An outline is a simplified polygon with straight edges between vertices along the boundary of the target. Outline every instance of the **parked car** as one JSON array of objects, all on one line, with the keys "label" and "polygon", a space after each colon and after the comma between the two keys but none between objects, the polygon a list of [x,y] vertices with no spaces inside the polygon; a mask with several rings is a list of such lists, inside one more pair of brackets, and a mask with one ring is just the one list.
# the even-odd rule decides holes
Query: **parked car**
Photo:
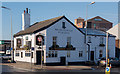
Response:
[{"label": "parked car", "polygon": [[0,53],[0,59],[5,60],[10,60],[11,58],[11,54]]},{"label": "parked car", "polygon": [[110,58],[110,62],[111,66],[120,66],[120,60],[117,58]]},{"label": "parked car", "polygon": [[105,66],[106,64],[106,58],[99,58],[98,65],[101,66]]},{"label": "parked car", "polygon": [[[116,58],[109,58],[109,66],[111,63],[111,66],[120,66],[120,60],[119,60]],[[106,58],[101,58],[100,61],[98,61],[99,66],[105,66],[106,64]]]}]

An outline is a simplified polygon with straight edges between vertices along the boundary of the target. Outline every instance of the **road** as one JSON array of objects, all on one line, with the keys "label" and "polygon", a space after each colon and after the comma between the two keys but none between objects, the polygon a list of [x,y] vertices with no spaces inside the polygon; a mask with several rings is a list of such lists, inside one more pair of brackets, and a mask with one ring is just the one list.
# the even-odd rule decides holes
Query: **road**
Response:
[{"label": "road", "polygon": [[[21,74],[22,71],[22,74],[67,74],[65,73],[72,74],[105,74],[104,71],[104,69],[103,68],[99,68],[95,69],[94,68],[89,70],[90,69],[86,69],[76,70],[77,69],[71,70],[28,70],[17,68],[12,67],[5,65],[2,66],[2,71],[3,73],[1,74]],[[109,74],[120,74],[120,68],[112,68],[111,71],[112,73]],[[0,66],[1,66],[1,65],[0,64]]]},{"label": "road", "polygon": [[[26,70],[18,68],[10,67],[12,66],[2,65],[2,72],[29,72],[31,70]],[[0,66],[1,66],[1,65],[0,64]]]}]

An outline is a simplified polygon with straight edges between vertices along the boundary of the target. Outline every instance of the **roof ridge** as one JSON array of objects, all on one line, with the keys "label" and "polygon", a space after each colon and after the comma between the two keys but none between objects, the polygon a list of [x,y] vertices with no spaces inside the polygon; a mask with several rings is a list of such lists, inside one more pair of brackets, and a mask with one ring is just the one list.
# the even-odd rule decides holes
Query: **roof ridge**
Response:
[{"label": "roof ridge", "polygon": [[14,36],[19,36],[20,35],[33,33],[39,30],[44,28],[44,29],[48,27],[59,20],[60,19],[66,16],[60,16],[58,17],[57,17],[49,19],[42,21],[41,21],[37,23],[35,23],[28,28],[27,28],[24,30],[19,31],[18,33],[14,34]]}]

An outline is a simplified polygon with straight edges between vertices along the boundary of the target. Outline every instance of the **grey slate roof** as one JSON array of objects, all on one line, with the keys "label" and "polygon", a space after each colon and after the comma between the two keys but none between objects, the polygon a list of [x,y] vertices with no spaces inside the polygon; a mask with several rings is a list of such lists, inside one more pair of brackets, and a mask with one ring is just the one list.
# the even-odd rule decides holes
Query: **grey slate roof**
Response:
[{"label": "grey slate roof", "polygon": [[49,19],[44,21],[38,22],[32,25],[28,28],[19,32],[13,35],[15,36],[13,37],[18,36],[28,34],[34,33],[39,30],[39,31],[45,29],[51,25],[59,20],[64,17],[66,16],[60,16],[55,18]]},{"label": "grey slate roof", "polygon": [[[37,22],[32,25],[28,28],[19,32],[15,34],[14,33],[14,37],[22,35],[29,34],[36,33],[45,29],[49,27],[61,19],[64,18],[69,22],[77,29],[83,34],[85,35],[86,30],[85,32],[86,29],[84,28],[78,28],[70,21],[64,16],[60,16],[58,17],[46,20],[45,21]],[[93,35],[106,36],[106,33],[102,31],[93,29],[87,29],[87,35]],[[116,37],[112,35],[111,35],[109,36]]]},{"label": "grey slate roof", "polygon": [[[87,28],[87,35],[88,35],[101,36],[106,36],[106,32],[96,29],[93,29]],[[86,28],[78,28],[85,34],[86,32]],[[110,34],[109,35],[109,36],[114,37],[116,37],[114,35]]]}]

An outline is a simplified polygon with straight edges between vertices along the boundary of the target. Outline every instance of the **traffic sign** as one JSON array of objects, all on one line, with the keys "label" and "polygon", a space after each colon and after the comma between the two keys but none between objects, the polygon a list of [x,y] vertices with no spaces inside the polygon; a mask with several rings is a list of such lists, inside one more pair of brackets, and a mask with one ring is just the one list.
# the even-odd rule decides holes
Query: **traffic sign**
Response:
[{"label": "traffic sign", "polygon": [[109,72],[110,70],[109,66],[108,68],[107,66],[106,71]]},{"label": "traffic sign", "polygon": [[110,74],[110,67],[107,67],[105,71],[107,73],[105,74]]}]

